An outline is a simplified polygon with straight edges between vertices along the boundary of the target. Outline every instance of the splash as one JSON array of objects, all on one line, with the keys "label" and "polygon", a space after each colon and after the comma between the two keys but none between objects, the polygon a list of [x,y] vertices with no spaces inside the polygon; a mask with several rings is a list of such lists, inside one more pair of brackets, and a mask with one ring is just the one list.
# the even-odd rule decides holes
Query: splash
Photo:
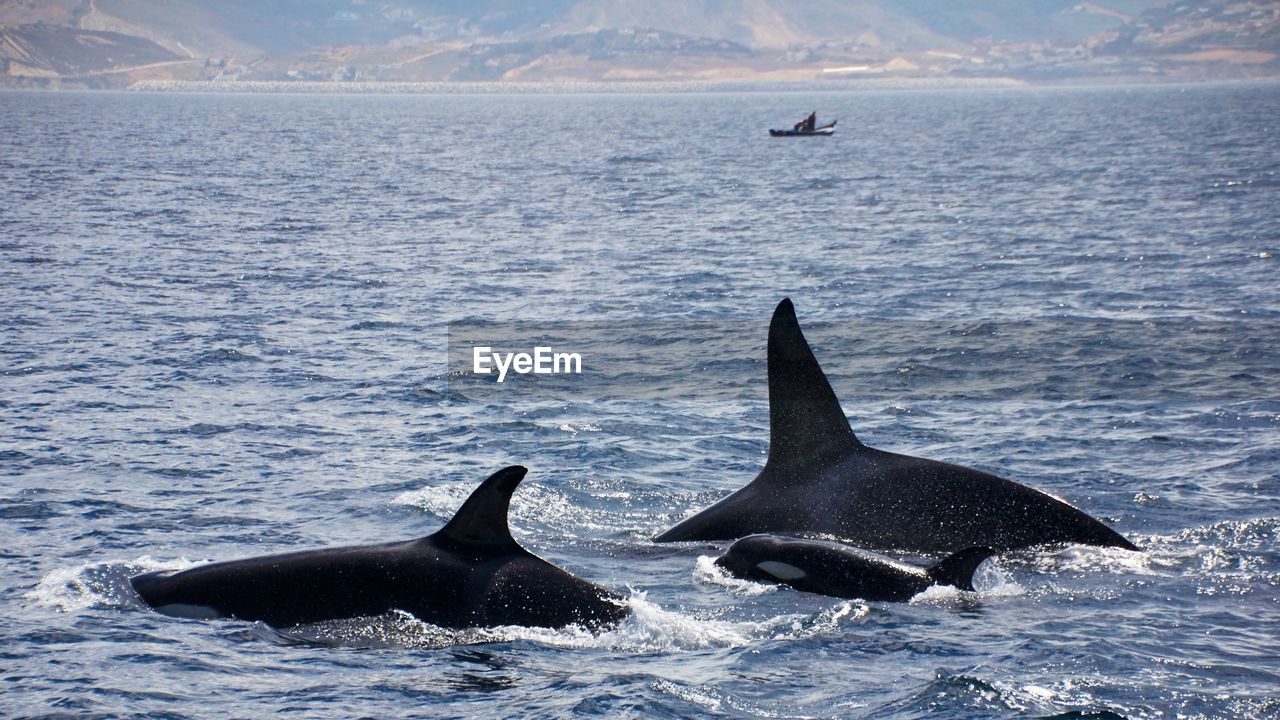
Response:
[{"label": "splash", "polygon": [[[447,521],[452,516],[476,487],[476,483],[448,482],[417,490],[403,492],[391,500],[392,504],[415,507]],[[513,513],[517,505],[514,501],[512,507]]]},{"label": "splash", "polygon": [[698,556],[693,574],[695,581],[703,584],[719,586],[728,588],[734,594],[740,596],[756,596],[776,591],[779,586],[775,584],[762,583],[739,578],[729,573],[714,563],[716,558],[709,556]]},{"label": "splash", "polygon": [[343,647],[370,648],[394,648],[437,649],[459,645],[481,644],[495,641],[486,631],[479,629],[450,629],[423,622],[407,612],[396,610],[381,616],[359,617],[331,620],[297,626],[278,631],[259,623],[265,635],[273,640]]},{"label": "splash", "polygon": [[1248,520],[1232,520],[1184,530],[1170,535],[1152,535],[1139,540],[1146,551],[1137,552],[1114,548],[1075,546],[1036,556],[1029,562],[1035,570],[1049,574],[1088,574],[1102,572],[1145,576],[1204,575],[1246,573],[1268,564],[1265,555],[1271,551],[1280,532],[1280,518],[1257,518]]},{"label": "splash", "polygon": [[699,706],[708,712],[720,712],[724,703],[719,691],[703,687],[683,685],[666,679],[662,679],[654,682],[651,687],[656,690],[673,696],[691,704]]},{"label": "splash", "polygon": [[1032,565],[1038,571],[1049,574],[1081,574],[1104,573],[1144,575],[1157,575],[1168,561],[1150,552],[1132,551],[1113,547],[1069,546],[1047,554],[1033,556]]},{"label": "splash", "polygon": [[508,639],[530,640],[554,647],[597,648],[642,653],[660,653],[744,646],[766,632],[769,623],[737,622],[701,618],[666,610],[648,600],[644,591],[634,591],[623,602],[631,613],[616,626],[598,634],[573,626],[563,630],[521,627],[495,628],[494,632]]},{"label": "splash", "polygon": [[129,577],[140,573],[168,569],[178,570],[193,566],[194,562],[184,560],[165,562],[156,561],[149,556],[143,556],[135,560],[100,563],[88,563],[73,567],[56,569],[46,574],[35,587],[23,596],[42,606],[52,608],[61,612],[73,612],[96,607],[126,607],[137,603],[137,597],[128,581]]},{"label": "splash", "polygon": [[788,619],[784,616],[770,622],[786,626],[785,631],[774,633],[773,640],[797,640],[836,634],[843,625],[863,619],[870,613],[870,606],[865,602],[860,600],[840,601],[812,616]]},{"label": "splash", "polygon": [[585,423],[572,424],[568,423],[563,423],[557,426],[556,430],[576,436],[581,432],[600,432],[601,428],[593,424]]},{"label": "splash", "polygon": [[975,571],[973,577],[974,592],[963,591],[953,586],[932,585],[908,601],[913,604],[951,604],[1020,596],[1026,594],[1026,589],[1014,579],[1013,575],[990,558],[981,563]]},{"label": "splash", "polygon": [[[599,514],[570,499],[566,493],[542,485],[531,484],[522,488],[512,499],[509,512],[511,520],[523,526],[533,526],[553,524],[556,529],[571,537],[578,537],[583,532],[598,532],[613,529],[612,525],[600,522]],[[449,482],[399,494],[392,500],[392,504],[416,507],[444,520],[450,519],[475,489],[477,484],[470,482]]]},{"label": "splash", "polygon": [[1168,536],[1152,536],[1149,541],[1153,551],[1169,550],[1178,548],[1194,550],[1206,545],[1242,551],[1259,551],[1274,548],[1276,539],[1280,537],[1280,517],[1264,517],[1246,520],[1232,520],[1219,522],[1208,526],[1193,528]]},{"label": "splash", "polygon": [[785,615],[758,622],[719,620],[666,610],[647,599],[644,592],[634,590],[623,602],[630,611],[629,616],[610,629],[595,632],[579,626],[556,629],[519,626],[503,626],[487,628],[449,629],[423,622],[409,614],[398,611],[381,616],[344,619],[298,626],[278,633],[285,640],[340,646],[434,648],[462,645],[526,641],[557,648],[614,650],[635,654],[657,654],[740,647],[762,639],[795,639],[830,632],[849,620],[862,617],[868,612],[865,604],[841,603],[811,617]]}]

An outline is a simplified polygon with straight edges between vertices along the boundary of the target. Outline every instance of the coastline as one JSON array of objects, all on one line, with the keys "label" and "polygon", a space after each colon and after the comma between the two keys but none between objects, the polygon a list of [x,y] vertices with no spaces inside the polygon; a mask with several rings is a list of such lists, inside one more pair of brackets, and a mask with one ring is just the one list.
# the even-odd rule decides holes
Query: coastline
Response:
[{"label": "coastline", "polygon": [[317,94],[382,95],[495,95],[744,93],[761,92],[784,93],[891,91],[990,90],[1107,87],[1136,87],[1265,85],[1280,83],[1280,78],[1199,79],[1135,76],[1061,78],[1053,80],[1031,80],[1005,76],[983,77],[895,77],[794,81],[687,81],[683,80],[524,82],[500,81],[437,81],[415,82],[379,81],[216,81],[142,80],[123,87],[98,87],[49,85],[27,86],[0,85],[0,92],[87,92],[171,94]]}]

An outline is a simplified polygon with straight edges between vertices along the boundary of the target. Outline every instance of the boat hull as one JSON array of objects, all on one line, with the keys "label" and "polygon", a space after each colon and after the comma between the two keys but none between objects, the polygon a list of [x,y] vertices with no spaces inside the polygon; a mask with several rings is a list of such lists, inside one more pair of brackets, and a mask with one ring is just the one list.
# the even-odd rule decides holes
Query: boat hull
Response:
[{"label": "boat hull", "polygon": [[780,129],[769,129],[770,136],[777,137],[806,137],[813,136],[824,137],[834,135],[836,122],[833,122],[827,125],[810,130]]},{"label": "boat hull", "polygon": [[836,128],[819,128],[814,131],[803,131],[803,129],[771,129],[768,134],[775,137],[830,137],[836,134]]}]

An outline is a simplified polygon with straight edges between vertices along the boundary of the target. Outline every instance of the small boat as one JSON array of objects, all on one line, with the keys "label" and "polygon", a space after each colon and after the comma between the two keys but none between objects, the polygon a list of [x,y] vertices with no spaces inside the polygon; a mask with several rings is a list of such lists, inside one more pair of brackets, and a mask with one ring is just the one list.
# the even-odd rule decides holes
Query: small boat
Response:
[{"label": "small boat", "polygon": [[834,134],[837,121],[833,120],[828,124],[818,127],[816,123],[816,112],[813,112],[803,120],[795,124],[791,130],[775,129],[769,130],[771,136],[776,137],[809,136],[829,136]]},{"label": "small boat", "polygon": [[769,130],[771,136],[776,137],[809,136],[830,136],[834,134],[836,121],[833,121],[826,125],[809,130],[796,130],[792,129],[788,130],[774,129]]}]

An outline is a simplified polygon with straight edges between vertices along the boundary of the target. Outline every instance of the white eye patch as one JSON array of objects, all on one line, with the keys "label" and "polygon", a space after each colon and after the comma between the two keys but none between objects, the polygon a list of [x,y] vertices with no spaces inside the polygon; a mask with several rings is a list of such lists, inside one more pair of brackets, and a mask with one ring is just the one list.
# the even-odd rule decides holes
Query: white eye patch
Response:
[{"label": "white eye patch", "polygon": [[786,563],[774,561],[764,561],[757,564],[757,568],[766,573],[780,580],[788,581],[799,579],[805,577],[807,573],[802,569]]}]

